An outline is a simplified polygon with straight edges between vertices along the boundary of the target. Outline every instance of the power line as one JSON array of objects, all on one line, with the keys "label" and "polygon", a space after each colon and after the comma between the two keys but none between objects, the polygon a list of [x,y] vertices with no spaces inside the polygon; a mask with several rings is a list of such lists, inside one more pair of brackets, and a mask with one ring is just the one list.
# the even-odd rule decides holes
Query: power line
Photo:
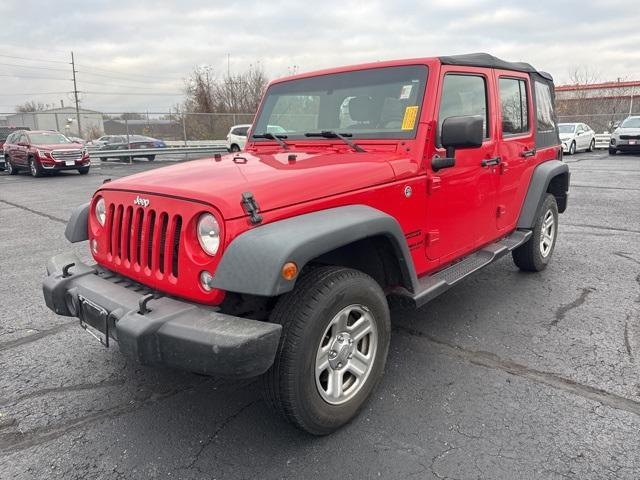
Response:
[{"label": "power line", "polygon": [[0,57],[24,60],[34,62],[40,62],[53,63],[64,64],[68,65],[68,62],[64,61],[48,60],[43,59],[29,58],[17,56],[15,56],[0,54]]},{"label": "power line", "polygon": [[[106,69],[99,67],[90,66],[86,64],[77,64],[78,67],[88,68],[94,70],[110,73],[120,74],[124,74],[123,73],[122,71],[117,71]],[[127,74],[125,75],[129,75],[133,77],[137,77],[149,79],[158,79],[158,77],[156,76],[140,74]],[[177,79],[171,79],[172,81],[176,81],[180,79],[175,78]]]},{"label": "power line", "polygon": [[147,92],[106,92],[84,91],[78,92],[82,94],[97,95],[115,95],[120,96],[120,95],[124,96],[128,95],[143,96],[180,96],[185,94],[181,93],[171,93],[165,92],[161,93]]},{"label": "power line", "polygon": [[24,65],[8,63],[0,63],[0,65],[5,66],[9,66],[21,68],[34,69],[44,70],[57,71],[61,71],[66,72],[69,70],[67,69],[48,67],[36,66]]},{"label": "power line", "polygon": [[44,95],[61,94],[65,94],[72,93],[68,91],[64,92],[60,91],[61,92],[40,92],[18,93],[0,93],[0,96],[9,96],[7,97],[16,96],[23,96]]}]

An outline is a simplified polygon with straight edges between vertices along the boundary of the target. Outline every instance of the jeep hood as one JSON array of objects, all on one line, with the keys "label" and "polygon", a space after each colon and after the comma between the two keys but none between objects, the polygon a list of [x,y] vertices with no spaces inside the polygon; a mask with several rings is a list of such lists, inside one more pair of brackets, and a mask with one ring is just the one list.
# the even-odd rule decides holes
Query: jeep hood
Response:
[{"label": "jeep hood", "polygon": [[394,171],[389,162],[390,157],[398,160],[396,153],[341,153],[335,152],[307,153],[297,152],[295,162],[287,159],[293,152],[288,151],[274,154],[254,154],[243,152],[235,156],[227,154],[217,161],[213,158],[192,161],[133,175],[107,183],[101,188],[109,190],[123,190],[141,194],[155,194],[175,196],[207,202],[217,208],[225,219],[237,218],[246,215],[241,204],[242,192],[252,192],[262,212],[364,188],[391,181],[395,178]]}]

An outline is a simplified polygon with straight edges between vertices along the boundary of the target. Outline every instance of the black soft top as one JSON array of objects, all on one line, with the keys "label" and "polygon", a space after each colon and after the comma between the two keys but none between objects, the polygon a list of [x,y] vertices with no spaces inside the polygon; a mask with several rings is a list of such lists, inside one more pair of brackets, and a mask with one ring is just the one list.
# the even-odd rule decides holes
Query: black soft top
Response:
[{"label": "black soft top", "polygon": [[458,65],[480,67],[493,68],[531,73],[535,73],[541,76],[547,80],[553,82],[552,76],[548,73],[536,70],[532,65],[522,62],[512,62],[506,61],[486,53],[473,53],[467,54],[448,56],[443,56],[439,57],[442,64],[449,65]]}]

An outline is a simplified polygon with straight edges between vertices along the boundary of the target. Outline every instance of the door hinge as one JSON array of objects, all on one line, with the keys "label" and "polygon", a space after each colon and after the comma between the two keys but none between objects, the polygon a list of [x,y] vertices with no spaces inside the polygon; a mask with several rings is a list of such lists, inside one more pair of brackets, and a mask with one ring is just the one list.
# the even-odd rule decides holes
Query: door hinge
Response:
[{"label": "door hinge", "polygon": [[441,178],[437,176],[433,176],[428,178],[427,187],[428,194],[432,194],[441,187]]},{"label": "door hinge", "polygon": [[243,192],[242,195],[242,206],[246,214],[249,215],[250,223],[254,225],[258,225],[262,222],[262,218],[259,214],[260,210],[259,206],[252,193],[250,192]]},{"label": "door hinge", "polygon": [[439,241],[440,237],[439,236],[439,230],[431,230],[426,233],[425,238],[425,245],[430,246],[434,244]]}]

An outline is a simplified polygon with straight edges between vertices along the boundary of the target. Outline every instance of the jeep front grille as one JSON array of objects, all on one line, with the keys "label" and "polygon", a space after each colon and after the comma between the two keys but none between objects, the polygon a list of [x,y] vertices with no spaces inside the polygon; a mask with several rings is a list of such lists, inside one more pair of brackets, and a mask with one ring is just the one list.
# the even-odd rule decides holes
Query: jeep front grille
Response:
[{"label": "jeep front grille", "polygon": [[57,161],[67,161],[71,160],[76,161],[80,161],[82,158],[82,150],[53,150],[51,153],[52,158]]},{"label": "jeep front grille", "polygon": [[108,236],[107,251],[110,260],[117,264],[161,278],[168,276],[179,277],[179,269],[180,239],[182,231],[182,219],[180,215],[144,208],[111,203],[108,207],[107,220],[107,232]]}]

